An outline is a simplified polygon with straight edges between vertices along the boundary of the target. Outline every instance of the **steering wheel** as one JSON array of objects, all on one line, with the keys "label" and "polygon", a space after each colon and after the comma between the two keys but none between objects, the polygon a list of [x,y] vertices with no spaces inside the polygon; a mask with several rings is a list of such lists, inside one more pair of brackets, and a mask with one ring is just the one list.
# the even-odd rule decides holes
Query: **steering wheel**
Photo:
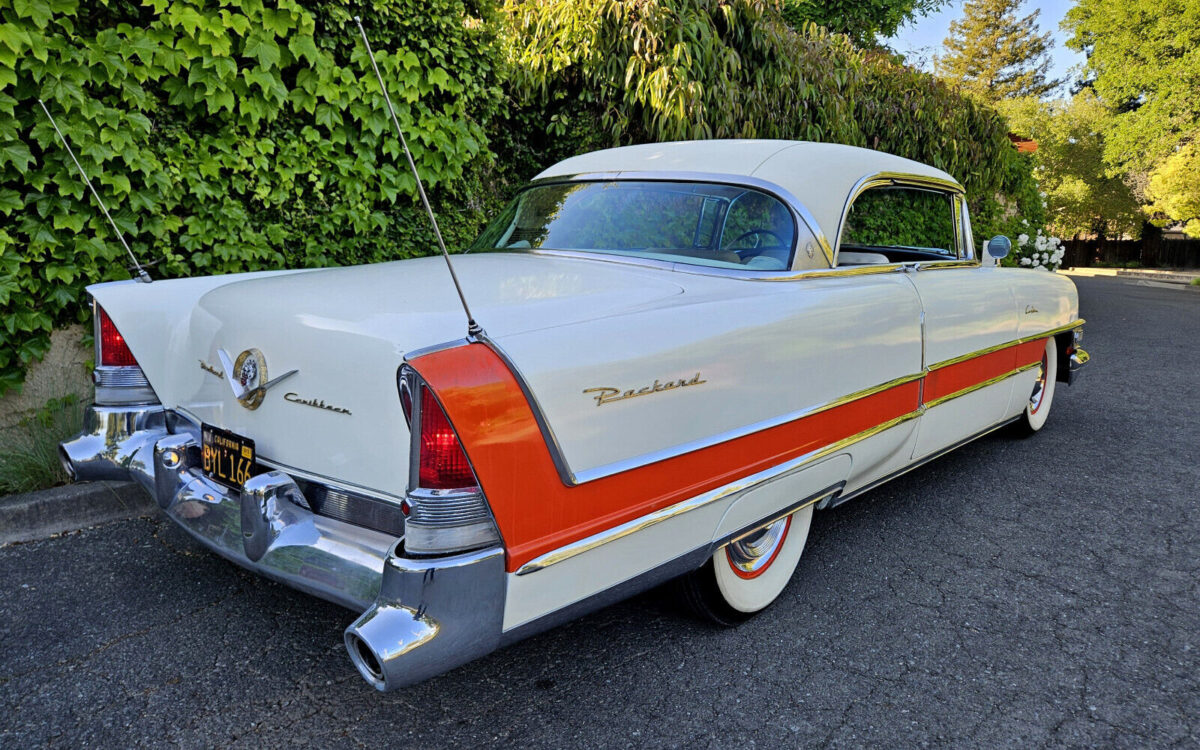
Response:
[{"label": "steering wheel", "polygon": [[[783,238],[773,231],[761,228],[756,228],[745,232],[737,237],[730,245],[730,249],[740,253],[741,250],[751,250],[759,248],[763,244],[760,238],[763,235],[768,235],[776,240],[778,245],[782,246],[786,244]],[[739,248],[741,242],[750,237],[756,238],[754,244],[744,248]]]}]

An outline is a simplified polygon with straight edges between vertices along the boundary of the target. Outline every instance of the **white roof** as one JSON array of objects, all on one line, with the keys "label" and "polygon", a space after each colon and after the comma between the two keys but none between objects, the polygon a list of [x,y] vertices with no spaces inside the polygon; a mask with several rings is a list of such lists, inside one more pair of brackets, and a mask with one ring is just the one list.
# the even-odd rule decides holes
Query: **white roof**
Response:
[{"label": "white roof", "polygon": [[568,158],[541,172],[536,178],[602,173],[668,171],[709,173],[762,179],[774,183],[790,193],[808,209],[830,242],[834,241],[845,203],[853,187],[864,177],[884,172],[930,177],[958,184],[949,174],[928,165],[879,151],[836,144],[774,140],[708,140],[644,144],[597,151]]}]

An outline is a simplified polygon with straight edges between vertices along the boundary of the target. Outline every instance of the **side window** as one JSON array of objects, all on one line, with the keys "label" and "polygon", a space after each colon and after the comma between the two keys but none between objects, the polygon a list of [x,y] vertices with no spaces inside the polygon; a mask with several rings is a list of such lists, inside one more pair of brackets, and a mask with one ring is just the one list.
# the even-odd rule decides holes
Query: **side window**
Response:
[{"label": "side window", "polygon": [[884,254],[892,261],[919,260],[924,257],[957,258],[953,195],[932,190],[895,186],[869,189],[857,197],[847,216],[842,232],[841,249],[849,251],[866,251]]}]

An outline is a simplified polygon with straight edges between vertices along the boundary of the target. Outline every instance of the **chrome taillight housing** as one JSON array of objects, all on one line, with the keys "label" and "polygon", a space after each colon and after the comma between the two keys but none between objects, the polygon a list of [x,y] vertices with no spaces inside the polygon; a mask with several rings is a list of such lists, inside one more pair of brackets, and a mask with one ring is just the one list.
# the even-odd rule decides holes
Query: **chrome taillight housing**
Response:
[{"label": "chrome taillight housing", "polygon": [[123,337],[111,319],[101,306],[93,302],[95,353],[95,368],[92,373],[95,387],[95,401],[99,405],[153,404],[159,401]]},{"label": "chrome taillight housing", "polygon": [[399,373],[399,394],[411,434],[408,490],[406,494],[405,552],[415,555],[445,555],[484,547],[501,542],[499,532],[481,487],[460,440],[436,396],[411,367],[403,365]]}]

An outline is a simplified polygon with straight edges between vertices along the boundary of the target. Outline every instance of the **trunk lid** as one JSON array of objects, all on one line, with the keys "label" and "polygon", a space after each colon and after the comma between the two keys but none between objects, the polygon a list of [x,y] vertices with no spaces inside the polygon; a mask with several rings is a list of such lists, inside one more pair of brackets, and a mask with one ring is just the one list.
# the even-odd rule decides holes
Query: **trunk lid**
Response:
[{"label": "trunk lid", "polygon": [[[148,284],[117,282],[88,288],[122,333],[163,405],[254,440],[260,459],[303,476],[334,479],[393,496],[403,495],[407,479],[408,435],[397,392],[396,375],[405,353],[465,337],[466,319],[442,258],[431,257],[366,266],[161,281]],[[455,256],[455,266],[476,319],[495,338],[643,309],[684,291],[659,272],[604,262],[508,253]],[[242,351],[259,349],[266,363],[265,381],[296,368],[299,372],[271,388],[256,410],[240,405],[222,374],[218,348],[235,360]]]}]

